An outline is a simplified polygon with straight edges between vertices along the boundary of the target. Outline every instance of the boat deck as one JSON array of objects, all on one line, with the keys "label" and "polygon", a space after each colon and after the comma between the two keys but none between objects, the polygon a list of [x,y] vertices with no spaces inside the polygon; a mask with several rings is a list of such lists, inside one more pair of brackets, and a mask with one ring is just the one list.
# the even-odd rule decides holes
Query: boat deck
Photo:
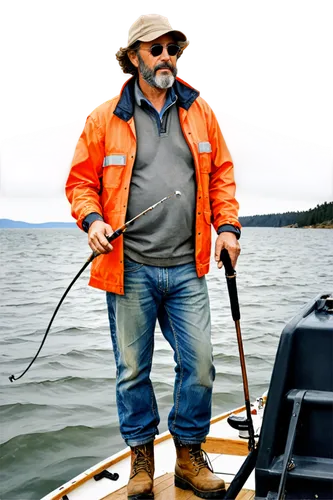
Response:
[{"label": "boat deck", "polygon": [[[193,492],[187,490],[183,490],[174,486],[174,473],[167,473],[155,479],[154,484],[154,500],[198,500],[198,496],[195,496]],[[119,490],[103,498],[102,500],[127,500],[127,490],[126,486]],[[254,499],[255,492],[250,490],[242,490],[237,497],[237,500],[250,500]]]},{"label": "boat deck", "polygon": [[[41,500],[61,500],[65,497],[69,500],[127,500],[127,486],[130,468],[130,449],[126,448],[118,453],[110,457],[87,470],[47,495]],[[240,439],[236,430],[230,427],[226,420],[229,414],[234,413],[242,415],[245,409],[241,407],[231,412],[227,412],[211,420],[210,433],[202,447],[208,455],[215,474],[222,478],[228,485],[241,467],[248,452],[247,440]],[[173,441],[169,433],[165,432],[157,437],[155,441],[155,471],[154,488],[155,500],[183,500],[198,499],[191,490],[183,490],[174,486],[174,466],[176,459],[176,453]],[[237,496],[237,500],[252,500],[255,495],[254,471],[253,470],[244,485],[242,492]],[[118,478],[115,482],[106,478],[96,481],[93,477],[104,470],[107,470],[112,473],[117,473]],[[258,426],[261,420],[259,416],[253,416],[258,418]]]}]

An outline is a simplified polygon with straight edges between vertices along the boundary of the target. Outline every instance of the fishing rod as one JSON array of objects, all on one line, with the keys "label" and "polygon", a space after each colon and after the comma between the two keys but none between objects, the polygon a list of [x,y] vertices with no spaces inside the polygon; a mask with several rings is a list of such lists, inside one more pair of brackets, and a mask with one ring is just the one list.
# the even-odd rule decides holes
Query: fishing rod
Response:
[{"label": "fishing rod", "polygon": [[230,257],[227,249],[222,249],[220,258],[224,265],[232,315],[235,324],[240,360],[242,374],[243,386],[245,400],[246,416],[245,418],[238,417],[235,423],[230,416],[228,421],[233,427],[248,431],[249,437],[248,447],[250,452],[244,462],[242,466],[230,484],[225,496],[225,500],[230,499],[235,499],[255,466],[258,450],[255,443],[253,422],[252,418],[249,391],[245,359],[240,324],[240,313],[236,281],[236,272],[233,268]]},{"label": "fishing rod", "polygon": [[249,433],[249,450],[252,451],[255,447],[254,431],[251,410],[248,382],[244,352],[240,324],[240,313],[236,281],[236,272],[233,268],[229,254],[226,249],[222,249],[220,257],[224,265],[232,315],[235,324],[240,360],[242,375],[246,412],[246,419],[244,423],[244,430],[247,429]]},{"label": "fishing rod", "polygon": [[[77,274],[72,281],[64,293],[59,302],[53,314],[43,338],[40,346],[36,354],[28,366],[23,372],[20,376],[16,377],[12,375],[8,377],[11,382],[16,381],[23,377],[30,368],[34,362],[37,358],[44,344],[54,319],[60,307],[68,293],[73,285],[88,266],[93,260],[101,254],[97,252],[93,252],[89,257],[85,263]],[[174,196],[178,197],[182,196],[180,191],[174,191],[173,193],[163,198],[140,213],[121,226],[117,229],[110,235],[106,235],[107,242],[112,242],[123,234],[128,228],[131,225],[139,218],[146,214],[167,200]]]}]

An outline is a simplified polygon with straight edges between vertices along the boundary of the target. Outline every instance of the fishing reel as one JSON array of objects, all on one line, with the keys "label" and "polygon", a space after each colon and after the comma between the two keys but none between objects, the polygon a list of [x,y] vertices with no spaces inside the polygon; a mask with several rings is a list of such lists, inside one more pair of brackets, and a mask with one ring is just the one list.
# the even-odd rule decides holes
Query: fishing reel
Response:
[{"label": "fishing reel", "polygon": [[[228,424],[234,429],[238,431],[239,438],[246,439],[250,439],[250,433],[249,431],[251,423],[247,416],[240,416],[235,414],[231,414],[227,419]],[[263,414],[264,405],[263,398],[259,397],[261,398],[257,398],[256,403],[253,407],[251,410],[251,414],[254,418],[253,419],[257,425],[254,429],[254,437],[258,439],[262,420]]]}]

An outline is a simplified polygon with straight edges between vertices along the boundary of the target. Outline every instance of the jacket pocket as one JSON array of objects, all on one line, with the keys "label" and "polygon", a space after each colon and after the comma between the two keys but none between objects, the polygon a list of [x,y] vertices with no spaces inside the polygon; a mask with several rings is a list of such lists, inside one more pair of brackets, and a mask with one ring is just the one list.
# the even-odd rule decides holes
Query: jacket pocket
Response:
[{"label": "jacket pocket", "polygon": [[125,171],[126,163],[127,158],[125,154],[121,154],[117,153],[118,154],[112,154],[105,156],[103,164],[103,186],[107,188],[117,188],[120,184]]},{"label": "jacket pocket", "polygon": [[208,175],[211,171],[211,155],[212,151],[211,144],[208,142],[203,141],[198,143],[198,151],[200,170],[203,173],[207,173]]},{"label": "jacket pocket", "polygon": [[198,144],[199,158],[199,162],[201,185],[203,197],[203,206],[205,222],[208,224],[211,224],[211,214],[210,203],[209,188],[210,184],[211,162],[211,150],[210,143],[205,142]]},{"label": "jacket pocket", "polygon": [[210,225],[212,221],[211,218],[211,211],[204,210],[204,214],[205,222]]},{"label": "jacket pocket", "polygon": [[211,154],[207,153],[203,153],[199,155],[199,159],[200,171],[204,174],[210,174],[211,172]]}]

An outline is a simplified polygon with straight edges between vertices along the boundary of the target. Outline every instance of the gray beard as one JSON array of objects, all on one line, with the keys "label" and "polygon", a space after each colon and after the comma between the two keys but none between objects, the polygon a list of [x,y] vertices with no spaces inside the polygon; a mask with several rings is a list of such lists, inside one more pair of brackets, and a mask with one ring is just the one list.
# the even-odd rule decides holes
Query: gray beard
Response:
[{"label": "gray beard", "polygon": [[[139,62],[139,70],[142,77],[149,85],[156,88],[165,89],[170,88],[174,84],[175,78],[177,74],[177,68],[173,67],[173,66],[166,63],[157,65],[154,69],[150,69],[144,62],[141,57],[139,53],[137,53],[138,58]],[[171,70],[172,74],[160,74],[156,75],[157,69],[167,68]]]},{"label": "gray beard", "polygon": [[158,74],[160,75],[155,75],[154,79],[155,85],[157,88],[164,89],[170,88],[174,84],[175,78],[174,76],[169,74],[164,75],[162,74]]}]

